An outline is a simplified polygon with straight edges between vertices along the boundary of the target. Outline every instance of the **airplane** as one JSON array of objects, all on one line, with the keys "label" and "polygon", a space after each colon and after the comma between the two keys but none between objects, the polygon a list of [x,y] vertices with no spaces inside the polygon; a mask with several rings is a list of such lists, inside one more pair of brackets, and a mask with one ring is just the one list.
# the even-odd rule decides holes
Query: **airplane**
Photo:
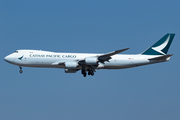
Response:
[{"label": "airplane", "polygon": [[17,50],[13,53],[5,57],[4,60],[9,63],[19,66],[20,70],[19,72],[22,73],[22,67],[33,67],[54,68],[61,68],[65,69],[65,73],[76,73],[80,69],[82,74],[85,78],[87,74],[93,76],[96,71],[96,70],[103,69],[122,69],[141,66],[151,64],[169,61],[171,56],[174,54],[167,54],[169,48],[175,35],[176,34],[168,33],[165,35],[158,41],[150,47],[143,52],[139,54],[132,55],[126,54],[117,54],[130,49],[128,48],[118,50],[108,53],[104,54],[76,53],[63,53],[46,51],[38,50]]}]

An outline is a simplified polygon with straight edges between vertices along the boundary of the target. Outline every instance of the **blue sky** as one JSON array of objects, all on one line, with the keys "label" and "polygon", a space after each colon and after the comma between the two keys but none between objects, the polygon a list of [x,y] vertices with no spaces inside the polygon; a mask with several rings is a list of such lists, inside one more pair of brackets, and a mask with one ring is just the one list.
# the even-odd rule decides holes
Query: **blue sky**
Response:
[{"label": "blue sky", "polygon": [[[139,0],[134,1],[126,0],[119,1],[114,0],[110,1],[104,0],[79,0],[75,1],[69,0],[64,1],[56,0],[49,1],[45,0],[7,0],[1,1],[0,8],[0,55],[1,59],[0,62],[1,68],[0,77],[0,120],[7,120],[73,120],[120,120],[118,119],[127,120],[179,120],[180,106],[180,87],[179,63],[180,57],[179,53],[180,49],[179,45],[180,17],[180,0],[153,0],[149,1]],[[63,69],[39,68],[23,68],[24,74],[19,74],[19,67],[6,63],[2,58],[18,49],[28,49],[45,50],[58,52],[105,53],[129,47],[131,48],[123,53],[128,54],[133,54],[140,53],[150,46],[167,33],[175,33],[176,35],[168,53],[174,54],[169,62],[128,69],[118,70],[98,70],[93,77],[89,76],[85,78],[78,72],[75,74],[65,74]]]}]

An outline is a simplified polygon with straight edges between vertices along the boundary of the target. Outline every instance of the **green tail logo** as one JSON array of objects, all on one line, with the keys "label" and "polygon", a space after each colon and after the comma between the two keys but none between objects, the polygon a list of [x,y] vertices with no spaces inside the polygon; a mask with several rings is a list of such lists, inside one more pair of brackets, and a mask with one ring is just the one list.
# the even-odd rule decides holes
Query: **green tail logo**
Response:
[{"label": "green tail logo", "polygon": [[164,36],[158,41],[153,45],[143,52],[142,55],[166,55],[170,46],[175,35],[176,34],[167,34]]}]

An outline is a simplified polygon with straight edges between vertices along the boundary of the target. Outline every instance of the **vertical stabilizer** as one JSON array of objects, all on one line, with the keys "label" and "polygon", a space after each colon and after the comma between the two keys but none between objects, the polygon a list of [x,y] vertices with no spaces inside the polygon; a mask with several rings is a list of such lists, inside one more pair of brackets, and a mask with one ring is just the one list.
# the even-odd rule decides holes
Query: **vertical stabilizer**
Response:
[{"label": "vertical stabilizer", "polygon": [[140,54],[145,55],[166,55],[170,46],[175,35],[176,34],[171,34],[169,33],[164,36],[158,41],[153,45],[146,50],[142,53]]}]

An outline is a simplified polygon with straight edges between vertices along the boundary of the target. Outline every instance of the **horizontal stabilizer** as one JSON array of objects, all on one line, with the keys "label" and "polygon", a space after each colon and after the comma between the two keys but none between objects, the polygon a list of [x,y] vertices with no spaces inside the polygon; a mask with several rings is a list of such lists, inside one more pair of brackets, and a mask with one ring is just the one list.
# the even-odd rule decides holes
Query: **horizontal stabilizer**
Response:
[{"label": "horizontal stabilizer", "polygon": [[149,59],[150,60],[163,60],[168,58],[174,54],[168,54],[170,55],[166,55],[162,56]]}]

